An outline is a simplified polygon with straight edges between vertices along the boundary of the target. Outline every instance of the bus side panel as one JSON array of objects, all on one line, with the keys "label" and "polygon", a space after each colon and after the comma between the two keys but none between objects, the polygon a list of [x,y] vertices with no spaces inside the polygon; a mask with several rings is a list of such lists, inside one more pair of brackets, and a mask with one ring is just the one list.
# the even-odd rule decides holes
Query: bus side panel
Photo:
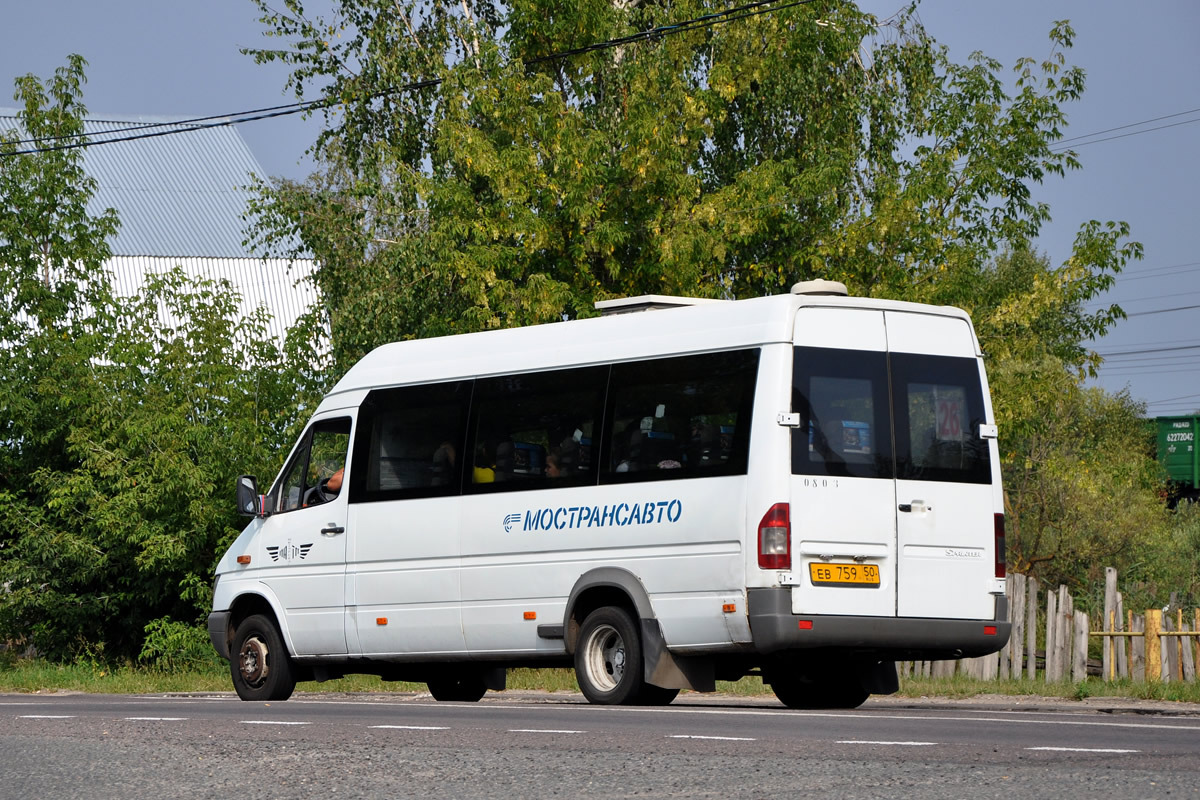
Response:
[{"label": "bus side panel", "polygon": [[[563,642],[537,638],[537,624],[559,624],[570,592],[580,576],[596,567],[611,566],[628,570],[643,583],[667,642],[672,647],[708,647],[729,644],[731,633],[724,619],[723,603],[738,602],[744,591],[743,557],[740,536],[744,505],[745,476],[652,481],[608,486],[498,493],[463,497],[462,615],[468,650],[477,655],[562,653]],[[536,621],[525,619],[525,611],[536,612]]]},{"label": "bus side panel", "polygon": [[363,655],[464,654],[465,648],[459,604],[458,519],[458,497],[401,500],[351,504],[350,529],[351,540],[348,573],[350,602]]}]

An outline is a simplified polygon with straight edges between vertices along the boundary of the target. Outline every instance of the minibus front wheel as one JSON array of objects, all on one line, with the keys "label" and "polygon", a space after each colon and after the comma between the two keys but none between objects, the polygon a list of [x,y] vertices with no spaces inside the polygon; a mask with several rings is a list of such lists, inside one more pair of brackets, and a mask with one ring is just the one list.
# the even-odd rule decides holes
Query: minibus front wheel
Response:
[{"label": "minibus front wheel", "polygon": [[264,615],[256,614],[245,619],[236,627],[230,661],[232,681],[239,698],[249,701],[282,701],[290,697],[297,683],[289,655],[274,622]]}]

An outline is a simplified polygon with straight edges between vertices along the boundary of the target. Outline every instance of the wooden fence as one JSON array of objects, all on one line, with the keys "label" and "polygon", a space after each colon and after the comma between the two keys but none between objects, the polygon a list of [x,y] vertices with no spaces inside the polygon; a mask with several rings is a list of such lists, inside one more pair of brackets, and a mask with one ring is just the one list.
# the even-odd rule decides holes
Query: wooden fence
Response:
[{"label": "wooden fence", "polygon": [[[1077,611],[1065,585],[1042,594],[1037,580],[1020,574],[1008,575],[1007,586],[1012,633],[1008,643],[999,653],[979,658],[945,661],[899,662],[901,676],[947,677],[959,673],[983,680],[1006,679],[1013,677],[1042,678],[1047,682],[1082,681],[1090,674],[1106,680],[1129,679],[1136,681],[1195,681],[1200,655],[1200,608],[1187,613],[1173,604],[1165,609],[1150,609],[1139,615],[1125,609],[1122,594],[1118,591],[1116,570],[1107,567],[1103,615],[1095,624],[1084,611]],[[1100,640],[1102,657],[1094,661],[1088,659],[1089,642],[1094,638]]]}]

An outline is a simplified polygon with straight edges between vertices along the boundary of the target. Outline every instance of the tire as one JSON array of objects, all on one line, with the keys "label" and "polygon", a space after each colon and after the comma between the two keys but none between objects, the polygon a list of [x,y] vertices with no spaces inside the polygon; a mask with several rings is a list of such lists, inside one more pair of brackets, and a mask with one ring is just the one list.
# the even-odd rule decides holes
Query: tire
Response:
[{"label": "tire", "polygon": [[857,674],[851,669],[839,671],[824,669],[811,673],[777,670],[768,674],[767,679],[777,698],[788,708],[809,710],[828,709],[850,709],[859,707],[869,697],[870,692],[863,688]]},{"label": "tire", "polygon": [[633,620],[623,608],[608,606],[597,609],[587,616],[582,625],[574,657],[576,675],[581,691],[590,703],[606,705],[635,705],[647,686],[643,679],[643,664],[641,642]]},{"label": "tire", "polygon": [[274,622],[264,615],[252,615],[238,625],[234,638],[230,661],[231,675],[235,690],[240,698],[247,701],[282,701],[288,699],[293,692],[296,684],[295,674],[290,657]]},{"label": "tire", "polygon": [[477,702],[483,697],[487,690],[483,676],[475,673],[462,673],[428,681],[427,686],[434,699],[440,702]]},{"label": "tire", "polygon": [[670,689],[664,688],[647,683],[643,683],[642,689],[637,696],[635,701],[636,705],[643,706],[660,706],[669,705],[678,695],[681,689]]}]

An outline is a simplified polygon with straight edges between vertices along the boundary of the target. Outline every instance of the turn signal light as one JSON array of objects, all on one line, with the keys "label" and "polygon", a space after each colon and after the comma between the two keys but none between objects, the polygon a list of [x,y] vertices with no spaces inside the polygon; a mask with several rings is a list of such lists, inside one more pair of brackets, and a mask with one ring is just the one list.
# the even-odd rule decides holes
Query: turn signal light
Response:
[{"label": "turn signal light", "polygon": [[536,612],[532,611],[526,611],[523,615],[525,620],[536,620]]},{"label": "turn signal light", "polygon": [[251,563],[251,555],[239,555],[236,560],[238,564],[247,565]]},{"label": "turn signal light", "polygon": [[377,617],[376,620],[376,624],[380,626],[384,626],[388,624],[388,618],[384,617]]},{"label": "turn signal light", "polygon": [[737,609],[736,604],[732,603],[727,603],[722,606],[724,613],[735,613]]}]

